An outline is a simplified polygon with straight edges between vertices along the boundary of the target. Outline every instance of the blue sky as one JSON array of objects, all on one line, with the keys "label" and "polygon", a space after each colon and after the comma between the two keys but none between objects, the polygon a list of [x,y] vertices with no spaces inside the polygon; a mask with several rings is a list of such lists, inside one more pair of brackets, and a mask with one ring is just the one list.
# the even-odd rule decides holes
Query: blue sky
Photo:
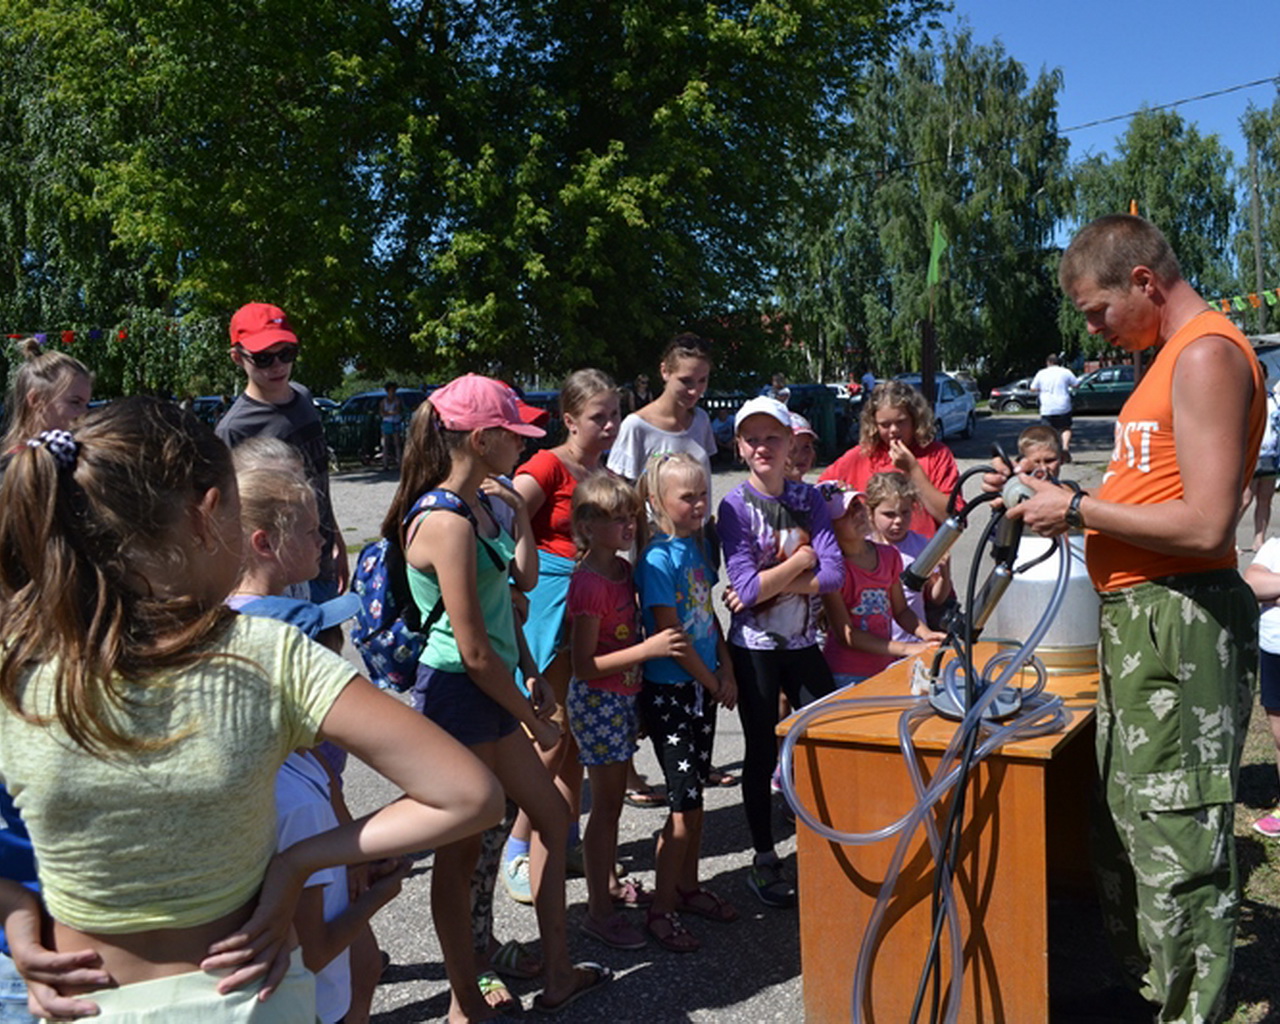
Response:
[{"label": "blue sky", "polygon": [[[969,22],[976,42],[988,43],[999,37],[1007,52],[1023,64],[1032,78],[1043,68],[1061,67],[1065,83],[1059,95],[1059,127],[1063,128],[1256,80],[1280,75],[1280,4],[1273,0],[1226,0],[1217,4],[1177,0],[1154,3],[1143,0],[954,0],[955,11],[943,20],[950,29],[962,18]],[[1203,133],[1216,132],[1235,155],[1237,169],[1245,164],[1245,149],[1237,123],[1250,101],[1257,107],[1269,107],[1276,96],[1276,86],[1268,84],[1180,106],[1176,110]],[[1126,123],[1118,122],[1069,133],[1072,160],[1094,153],[1112,155],[1117,137],[1125,133]]]}]

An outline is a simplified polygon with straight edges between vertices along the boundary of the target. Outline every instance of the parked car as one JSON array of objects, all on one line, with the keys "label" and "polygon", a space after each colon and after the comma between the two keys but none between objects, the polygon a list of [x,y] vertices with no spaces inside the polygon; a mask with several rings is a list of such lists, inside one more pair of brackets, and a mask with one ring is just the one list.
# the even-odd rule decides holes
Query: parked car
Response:
[{"label": "parked car", "polygon": [[1031,377],[1025,377],[992,389],[989,396],[989,406],[991,410],[1001,412],[1014,412],[1038,408],[1038,394],[1030,389]]},{"label": "parked car", "polygon": [[524,391],[520,397],[527,404],[546,411],[549,415],[547,423],[541,425],[546,431],[545,437],[527,439],[526,451],[529,455],[535,450],[554,447],[564,441],[567,433],[559,408],[559,390]]},{"label": "parked car", "polygon": [[[953,437],[969,438],[976,428],[976,400],[952,375],[944,373],[934,373],[935,395],[934,412],[937,423],[937,440]],[[922,377],[917,373],[897,374],[896,379],[909,384],[921,391]]]},{"label": "parked car", "polygon": [[190,402],[190,409],[198,418],[211,426],[215,426],[228,409],[233,400],[230,396],[214,395],[205,395],[192,398]]},{"label": "parked car", "polygon": [[1263,369],[1268,387],[1273,386],[1280,378],[1280,344],[1264,343],[1255,346],[1255,354]]},{"label": "parked car", "polygon": [[1072,393],[1072,413],[1118,413],[1134,389],[1135,383],[1135,370],[1131,362],[1114,366],[1104,367],[1083,376]]},{"label": "parked car", "polygon": [[[377,458],[381,443],[379,404],[387,393],[382,388],[352,395],[325,419],[325,437],[335,461],[358,459],[365,464],[370,464]],[[399,388],[397,393],[403,403],[404,421],[402,429],[407,425],[409,417],[428,395],[425,390],[413,388]]]}]

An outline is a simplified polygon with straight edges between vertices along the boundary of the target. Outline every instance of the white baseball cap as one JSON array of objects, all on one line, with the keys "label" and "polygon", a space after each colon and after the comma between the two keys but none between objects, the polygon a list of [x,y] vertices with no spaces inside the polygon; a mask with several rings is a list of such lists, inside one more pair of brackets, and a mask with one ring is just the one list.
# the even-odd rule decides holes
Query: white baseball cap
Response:
[{"label": "white baseball cap", "polygon": [[790,412],[784,404],[773,398],[765,396],[758,396],[748,400],[737,412],[734,419],[734,428],[736,432],[747,418],[754,415],[765,415],[770,416],[790,431],[792,428]]}]

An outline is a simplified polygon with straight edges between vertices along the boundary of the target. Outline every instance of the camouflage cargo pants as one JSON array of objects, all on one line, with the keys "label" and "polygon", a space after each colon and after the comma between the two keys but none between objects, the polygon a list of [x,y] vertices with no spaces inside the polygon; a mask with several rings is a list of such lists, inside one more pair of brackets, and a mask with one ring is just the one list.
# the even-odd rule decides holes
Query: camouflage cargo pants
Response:
[{"label": "camouflage cargo pants", "polygon": [[1095,827],[1095,862],[1107,932],[1123,964],[1146,997],[1162,1005],[1160,1021],[1209,1022],[1221,1012],[1232,963],[1239,902],[1233,835],[1233,802],[1257,670],[1257,604],[1249,590],[1235,571],[1175,577],[1102,595],[1097,753],[1104,802]]}]

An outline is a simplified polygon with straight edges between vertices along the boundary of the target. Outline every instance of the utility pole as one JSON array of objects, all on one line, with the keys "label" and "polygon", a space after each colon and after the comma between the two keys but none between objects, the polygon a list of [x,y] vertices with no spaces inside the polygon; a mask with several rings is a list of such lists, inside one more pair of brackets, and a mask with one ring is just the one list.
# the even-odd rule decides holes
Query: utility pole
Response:
[{"label": "utility pole", "polygon": [[[1248,156],[1250,170],[1251,226],[1253,242],[1255,273],[1255,293],[1260,297],[1265,289],[1261,228],[1261,207],[1258,172],[1258,162],[1256,141],[1250,134]],[[1258,332],[1262,334],[1267,332],[1268,309],[1265,301],[1258,306]]]}]

